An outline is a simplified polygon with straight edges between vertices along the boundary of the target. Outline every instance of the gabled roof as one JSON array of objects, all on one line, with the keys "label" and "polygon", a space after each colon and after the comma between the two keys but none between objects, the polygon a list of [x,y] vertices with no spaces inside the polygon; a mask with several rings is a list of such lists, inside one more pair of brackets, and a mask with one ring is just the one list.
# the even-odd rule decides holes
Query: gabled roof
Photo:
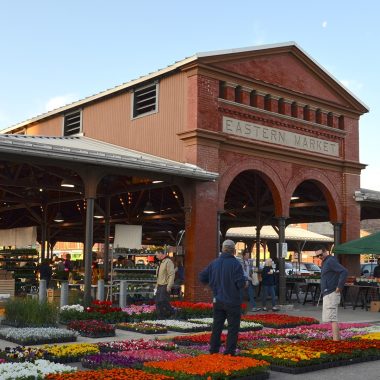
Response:
[{"label": "gabled roof", "polygon": [[305,52],[294,42],[283,42],[285,43],[272,44],[233,49],[197,53],[192,56],[176,62],[173,64],[149,74],[120,85],[85,98],[32,118],[0,131],[0,133],[8,133],[16,129],[21,128],[27,125],[69,110],[80,107],[97,100],[107,97],[136,86],[144,82],[149,81],[174,72],[189,64],[193,63],[197,61],[206,63],[228,57],[232,58],[235,55],[258,53],[270,54],[272,51],[285,50],[291,51],[307,61],[323,74],[339,87],[361,108],[362,112],[368,112],[368,107],[362,102],[317,62]]},{"label": "gabled roof", "polygon": [[0,150],[3,154],[7,153],[11,154],[24,155],[30,157],[40,157],[48,159],[57,159],[72,162],[93,164],[97,165],[131,169],[160,173],[170,175],[174,175],[201,180],[214,180],[218,178],[218,173],[208,172],[197,166],[191,164],[178,162],[136,151],[82,136],[68,137],[54,137],[19,135],[0,135]]}]

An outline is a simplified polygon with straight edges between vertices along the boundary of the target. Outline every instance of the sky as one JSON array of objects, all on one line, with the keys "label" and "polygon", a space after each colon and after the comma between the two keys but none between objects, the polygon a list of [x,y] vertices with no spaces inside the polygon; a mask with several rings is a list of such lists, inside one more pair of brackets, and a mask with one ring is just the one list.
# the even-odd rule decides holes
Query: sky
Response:
[{"label": "sky", "polygon": [[380,2],[376,0],[322,0],[311,2],[296,0],[283,1],[195,0],[188,2],[177,0],[135,0],[0,0],[0,130],[50,110],[124,83],[157,70],[199,52],[237,48],[294,41],[371,110],[360,119],[360,161],[368,165],[361,175],[361,187],[380,191],[380,156],[377,151],[378,125],[380,121],[380,107],[378,94],[380,90],[380,52],[378,38],[380,34]]}]

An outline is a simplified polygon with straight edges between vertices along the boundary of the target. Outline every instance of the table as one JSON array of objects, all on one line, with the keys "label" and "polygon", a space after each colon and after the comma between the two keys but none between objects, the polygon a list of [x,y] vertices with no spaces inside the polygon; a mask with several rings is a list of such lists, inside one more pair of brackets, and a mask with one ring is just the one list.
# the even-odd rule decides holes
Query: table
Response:
[{"label": "table", "polygon": [[[363,309],[365,308],[367,311],[371,305],[371,301],[377,301],[379,298],[379,293],[380,287],[371,285],[357,285],[345,285],[343,292],[343,306],[345,307],[347,300],[352,299],[352,309],[354,310],[359,306]],[[356,294],[352,294],[354,290],[356,290]]]},{"label": "table", "polygon": [[[307,283],[305,295],[303,303],[303,305],[308,302],[312,302],[314,306],[315,305],[316,305],[318,301],[318,297],[320,296],[321,290],[320,283],[310,282],[308,283]],[[311,295],[311,299],[309,301],[307,298],[309,294]]]}]

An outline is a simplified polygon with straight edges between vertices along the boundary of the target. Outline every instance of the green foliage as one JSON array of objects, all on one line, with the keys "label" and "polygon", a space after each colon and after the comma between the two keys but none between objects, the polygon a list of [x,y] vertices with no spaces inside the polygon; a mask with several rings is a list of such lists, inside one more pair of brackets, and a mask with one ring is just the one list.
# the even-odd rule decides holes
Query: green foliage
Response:
[{"label": "green foliage", "polygon": [[40,302],[36,299],[26,298],[16,298],[8,300],[5,305],[5,319],[3,323],[18,327],[39,327],[56,326],[58,319],[58,309],[56,305],[48,302]]},{"label": "green foliage", "polygon": [[81,312],[73,310],[64,310],[59,312],[59,319],[60,323],[66,324],[71,321],[80,320],[100,320],[106,323],[111,323],[113,324],[127,321],[127,314],[123,312],[112,312],[108,313],[90,312]]}]

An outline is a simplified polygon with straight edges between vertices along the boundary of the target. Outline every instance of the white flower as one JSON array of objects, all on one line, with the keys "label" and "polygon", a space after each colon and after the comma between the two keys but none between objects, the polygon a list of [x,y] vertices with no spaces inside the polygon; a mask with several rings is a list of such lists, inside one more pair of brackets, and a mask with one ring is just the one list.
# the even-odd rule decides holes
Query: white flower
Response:
[{"label": "white flower", "polygon": [[45,360],[40,359],[35,361],[35,363],[28,362],[18,363],[0,363],[0,379],[5,380],[12,380],[23,379],[32,377],[36,379],[43,379],[47,374],[56,373],[71,372],[76,371],[76,368],[60,364],[55,363]]},{"label": "white flower", "polygon": [[[248,329],[250,328],[254,329],[263,327],[261,324],[249,321],[241,321],[240,324],[240,328]],[[190,322],[211,325],[213,324],[213,318],[193,318],[195,319],[191,319],[187,320]],[[227,327],[228,325],[227,321],[225,321],[224,326]]]},{"label": "white flower", "polygon": [[206,324],[202,323],[193,323],[188,321],[170,320],[146,320],[148,321],[144,321],[144,323],[148,323],[154,325],[162,325],[166,326],[170,331],[170,328],[188,329],[199,328],[204,328]]},{"label": "white flower", "polygon": [[84,307],[78,304],[74,304],[76,305],[65,305],[60,308],[61,311],[75,311],[82,312],[84,311]]},{"label": "white flower", "polygon": [[0,330],[0,337],[6,340],[17,341],[26,341],[32,339],[36,341],[41,340],[45,341],[50,339],[73,338],[79,335],[75,332],[69,330],[57,328],[4,328]]}]

